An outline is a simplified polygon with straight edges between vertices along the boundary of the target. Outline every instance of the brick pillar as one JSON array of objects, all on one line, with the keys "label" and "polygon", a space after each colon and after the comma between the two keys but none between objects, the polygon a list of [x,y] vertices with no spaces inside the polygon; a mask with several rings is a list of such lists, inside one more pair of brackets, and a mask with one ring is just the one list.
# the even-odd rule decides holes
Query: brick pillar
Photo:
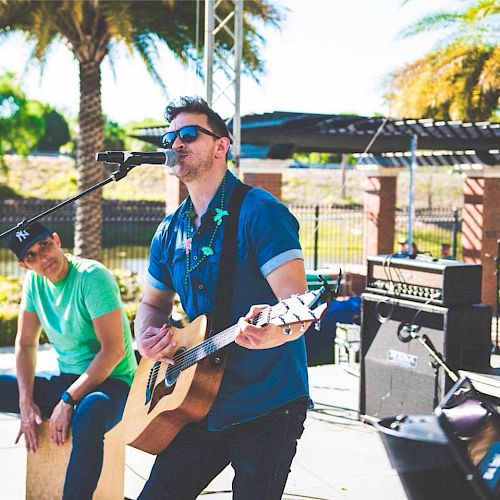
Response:
[{"label": "brick pillar", "polygon": [[364,220],[364,230],[363,261],[368,256],[383,254],[392,254],[394,250],[395,220],[396,200],[397,174],[392,171],[385,173],[382,169],[377,175],[368,174],[365,180],[365,185],[363,199],[364,211],[365,215]]},{"label": "brick pillar", "polygon": [[166,182],[167,186],[166,193],[166,213],[168,214],[173,212],[188,195],[188,191],[186,185],[181,181],[173,174],[167,174]]},{"label": "brick pillar", "polygon": [[482,292],[482,302],[495,307],[497,302],[496,293],[495,257],[497,256],[497,241],[500,237],[500,167],[491,170],[468,174],[464,184],[464,198],[462,236],[463,258],[464,262],[480,263],[483,267]]},{"label": "brick pillar", "polygon": [[277,199],[282,200],[282,174],[280,173],[249,172],[244,172],[243,177],[243,181],[248,184],[255,187],[259,187],[265,189],[277,198]]}]

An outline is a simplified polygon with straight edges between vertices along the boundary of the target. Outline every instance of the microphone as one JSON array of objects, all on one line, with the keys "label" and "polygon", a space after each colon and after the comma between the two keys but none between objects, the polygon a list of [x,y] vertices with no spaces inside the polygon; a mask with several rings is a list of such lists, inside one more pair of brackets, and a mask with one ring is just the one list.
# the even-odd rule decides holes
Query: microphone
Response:
[{"label": "microphone", "polygon": [[137,166],[143,164],[164,165],[168,167],[174,167],[179,161],[179,155],[174,151],[170,149],[167,149],[163,152],[141,152],[119,151],[113,151],[97,152],[95,157],[96,161],[101,162],[116,163],[121,164],[127,162],[127,166]]}]

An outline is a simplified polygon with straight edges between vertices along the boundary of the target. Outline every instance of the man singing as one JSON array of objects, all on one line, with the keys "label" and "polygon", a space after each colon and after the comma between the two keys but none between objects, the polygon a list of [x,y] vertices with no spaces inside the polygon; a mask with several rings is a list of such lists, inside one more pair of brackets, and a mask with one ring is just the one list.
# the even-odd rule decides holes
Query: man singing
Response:
[{"label": "man singing", "polygon": [[[273,325],[255,326],[248,321],[266,305],[307,290],[304,263],[298,236],[298,223],[286,207],[266,191],[252,187],[242,202],[237,229],[236,267],[231,277],[232,293],[229,306],[231,322],[238,323],[240,331],[229,350],[221,386],[207,417],[200,422],[186,425],[157,459],[139,499],[194,499],[230,463],[234,470],[233,499],[281,499],[305,419],[308,402],[308,386],[305,344],[299,326],[288,329]],[[188,187],[189,195],[176,211],[161,223],[152,241],[148,274],[143,299],[136,318],[135,331],[140,353],[147,358],[169,362],[177,349],[168,321],[176,292],[190,320],[202,314],[214,315],[217,277],[225,263],[221,258],[224,234],[229,220],[236,215],[229,208],[230,198],[240,181],[228,171],[226,161],[230,141],[225,122],[202,98],[185,96],[178,102],[170,103],[166,111],[169,128],[163,139],[163,147],[177,151],[180,160],[172,172]]]}]

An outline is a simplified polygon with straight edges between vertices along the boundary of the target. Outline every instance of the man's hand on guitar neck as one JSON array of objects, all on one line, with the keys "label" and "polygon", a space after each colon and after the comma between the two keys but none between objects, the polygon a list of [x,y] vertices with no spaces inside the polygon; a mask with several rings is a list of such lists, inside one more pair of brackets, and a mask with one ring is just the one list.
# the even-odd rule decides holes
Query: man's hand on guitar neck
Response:
[{"label": "man's hand on guitar neck", "polygon": [[303,334],[305,329],[311,322],[306,322],[303,327],[301,324],[288,326],[289,330],[287,334],[284,326],[279,326],[271,323],[264,326],[256,326],[251,324],[249,320],[268,307],[267,305],[254,305],[244,318],[240,318],[238,322],[238,327],[240,331],[234,341],[243,347],[250,349],[265,349],[277,347],[287,342],[295,340]]},{"label": "man's hand on guitar neck", "polygon": [[[276,347],[285,343],[299,338],[310,323],[305,323],[304,326],[298,324],[289,327],[290,331],[286,330],[281,326],[270,324],[263,326],[254,326],[247,321],[269,306],[261,305],[254,305],[244,318],[240,318],[238,325],[240,331],[235,340],[237,344],[250,349],[264,349]],[[276,297],[286,298],[290,297],[294,294],[303,293],[307,288],[303,259],[295,259],[284,263],[265,277],[268,282]]]}]

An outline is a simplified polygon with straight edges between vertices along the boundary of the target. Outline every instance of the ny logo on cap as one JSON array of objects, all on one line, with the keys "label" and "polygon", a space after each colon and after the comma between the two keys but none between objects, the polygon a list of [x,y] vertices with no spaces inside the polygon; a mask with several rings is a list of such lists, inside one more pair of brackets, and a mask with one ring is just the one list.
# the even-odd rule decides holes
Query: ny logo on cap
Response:
[{"label": "ny logo on cap", "polygon": [[26,239],[30,236],[29,232],[26,230],[20,230],[22,231],[17,231],[15,235],[19,242],[21,242]]}]

